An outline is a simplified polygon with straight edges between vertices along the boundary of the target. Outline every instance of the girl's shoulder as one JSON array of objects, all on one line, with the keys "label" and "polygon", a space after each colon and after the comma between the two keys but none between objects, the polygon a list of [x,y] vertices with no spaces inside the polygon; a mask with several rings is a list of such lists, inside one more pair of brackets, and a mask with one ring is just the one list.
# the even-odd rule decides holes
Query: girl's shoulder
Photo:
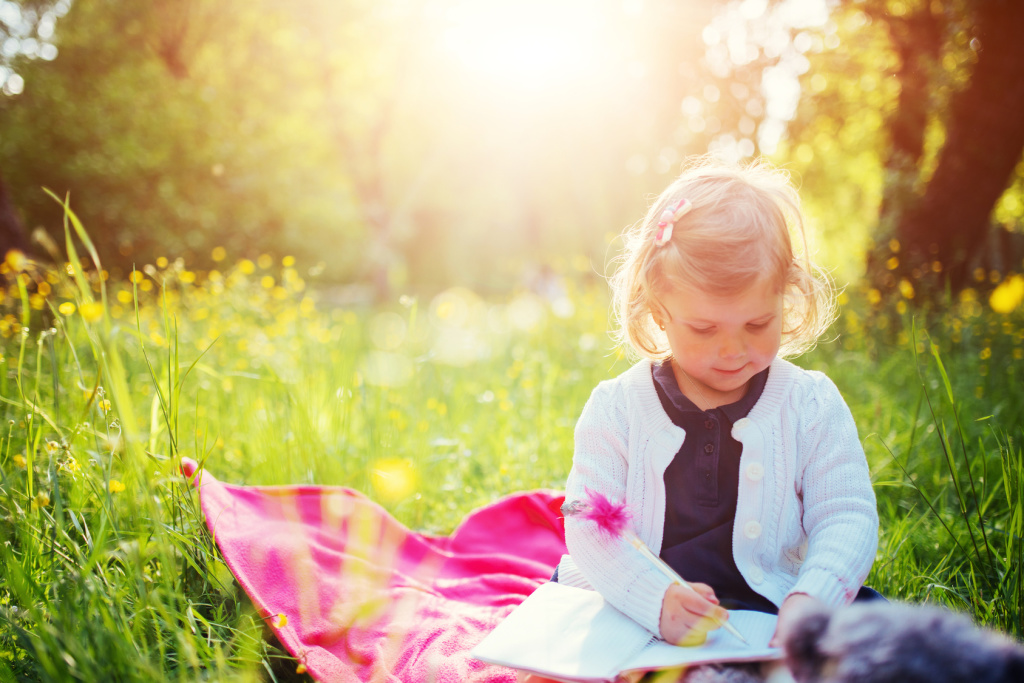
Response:
[{"label": "girl's shoulder", "polygon": [[592,392],[591,401],[596,398],[625,400],[632,396],[643,395],[649,391],[657,393],[653,386],[652,363],[646,359],[638,362],[617,376],[600,381]]},{"label": "girl's shoulder", "polygon": [[829,409],[838,405],[846,406],[837,387],[827,375],[819,371],[802,368],[785,359],[776,358],[770,367],[769,376],[760,400],[751,413],[751,417],[755,417],[755,413],[764,418],[797,411],[802,412],[819,408]]},{"label": "girl's shoulder", "polygon": [[654,384],[651,360],[641,360],[618,376],[601,381],[592,391],[587,408],[608,415],[614,413],[621,419],[633,423],[637,421],[644,423],[649,429],[660,429],[672,423],[663,409]]}]

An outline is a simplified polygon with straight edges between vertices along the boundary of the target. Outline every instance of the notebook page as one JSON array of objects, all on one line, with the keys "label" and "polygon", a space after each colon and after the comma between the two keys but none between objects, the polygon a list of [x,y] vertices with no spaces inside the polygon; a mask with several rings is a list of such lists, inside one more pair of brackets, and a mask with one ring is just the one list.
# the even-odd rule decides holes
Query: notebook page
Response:
[{"label": "notebook page", "polygon": [[720,628],[709,633],[707,641],[702,646],[688,647],[677,647],[660,640],[653,643],[623,665],[623,670],[649,670],[675,667],[683,665],[715,662],[768,660],[782,658],[782,649],[767,647],[777,625],[777,616],[754,611],[732,610],[729,621],[747,640],[748,644],[743,643],[725,630]]},{"label": "notebook page", "polygon": [[623,669],[624,663],[652,641],[653,636],[635,622],[611,606],[596,592],[547,582],[541,586],[488,635],[471,653],[474,658],[551,677],[575,680],[610,680]]}]

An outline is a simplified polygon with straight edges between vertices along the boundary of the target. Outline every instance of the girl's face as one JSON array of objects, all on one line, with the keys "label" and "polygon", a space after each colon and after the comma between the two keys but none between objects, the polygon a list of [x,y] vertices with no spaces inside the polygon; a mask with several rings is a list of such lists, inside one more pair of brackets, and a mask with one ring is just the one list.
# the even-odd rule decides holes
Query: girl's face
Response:
[{"label": "girl's face", "polygon": [[664,326],[672,354],[672,364],[680,390],[701,409],[732,403],[742,398],[752,377],[769,366],[778,353],[781,341],[783,297],[772,282],[760,281],[748,289],[734,295],[720,296],[699,289],[677,286],[661,298],[669,317],[664,320],[655,313],[655,322]]}]

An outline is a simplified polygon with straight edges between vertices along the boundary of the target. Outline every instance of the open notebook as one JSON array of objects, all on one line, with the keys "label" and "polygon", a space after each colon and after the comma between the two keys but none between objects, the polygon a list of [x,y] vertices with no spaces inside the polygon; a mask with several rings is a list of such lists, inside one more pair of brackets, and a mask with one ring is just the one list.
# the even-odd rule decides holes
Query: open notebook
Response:
[{"label": "open notebook", "polygon": [[645,629],[610,605],[596,592],[547,582],[541,586],[488,635],[471,653],[476,659],[566,681],[594,682],[614,680],[620,673],[641,670],[653,670],[713,662],[768,660],[781,658],[782,650],[767,645],[774,631],[777,619],[774,615],[748,611],[732,610],[730,621],[750,643],[746,645],[722,629],[714,630],[703,645],[694,647],[677,647],[655,638]]}]

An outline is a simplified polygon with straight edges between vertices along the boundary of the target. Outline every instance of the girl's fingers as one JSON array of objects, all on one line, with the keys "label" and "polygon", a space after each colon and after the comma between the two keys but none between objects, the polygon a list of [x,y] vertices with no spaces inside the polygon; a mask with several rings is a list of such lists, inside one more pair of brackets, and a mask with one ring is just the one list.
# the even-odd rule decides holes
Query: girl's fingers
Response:
[{"label": "girl's fingers", "polygon": [[[681,605],[690,616],[683,616],[686,623],[693,626],[697,626],[699,622],[707,621],[711,622],[709,626],[704,626],[705,630],[713,630],[728,619],[728,612],[717,604],[717,598],[712,602],[695,590],[683,589],[679,596]],[[704,586],[709,590],[711,588]],[[696,584],[702,586],[704,584]]]},{"label": "girl's fingers", "polygon": [[690,587],[696,592],[710,602],[717,605],[719,601],[713,590],[709,585],[702,583],[689,583]]},{"label": "girl's fingers", "polygon": [[727,611],[714,602],[705,598],[705,594],[715,598],[710,588],[702,584],[697,584],[701,588],[693,589],[679,585],[671,585],[664,598],[660,628],[662,636],[666,641],[675,643],[698,644],[704,641],[708,632],[716,629],[729,618]]}]

